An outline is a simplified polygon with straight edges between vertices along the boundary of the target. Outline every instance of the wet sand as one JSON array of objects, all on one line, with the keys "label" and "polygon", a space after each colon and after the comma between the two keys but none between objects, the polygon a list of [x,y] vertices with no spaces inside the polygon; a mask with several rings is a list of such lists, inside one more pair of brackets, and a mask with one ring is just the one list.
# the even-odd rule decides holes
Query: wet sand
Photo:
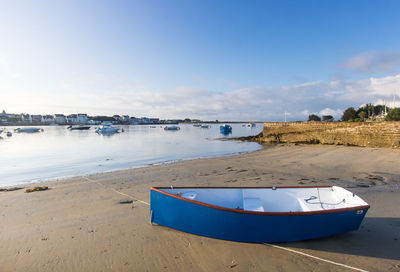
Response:
[{"label": "wet sand", "polygon": [[277,186],[300,185],[335,185],[345,187],[362,197],[372,206],[358,231],[317,240],[278,244],[281,246],[361,269],[372,271],[400,271],[400,150],[331,146],[293,146],[268,147],[260,151],[228,157],[196,160],[109,173],[46,183],[50,190],[28,193],[21,190],[0,193],[0,271],[308,271],[348,271],[345,268],[262,244],[239,243],[201,237],[149,224],[149,207],[141,202],[119,204],[132,196],[149,203],[149,190],[151,186],[183,186],[187,185],[212,186]]}]

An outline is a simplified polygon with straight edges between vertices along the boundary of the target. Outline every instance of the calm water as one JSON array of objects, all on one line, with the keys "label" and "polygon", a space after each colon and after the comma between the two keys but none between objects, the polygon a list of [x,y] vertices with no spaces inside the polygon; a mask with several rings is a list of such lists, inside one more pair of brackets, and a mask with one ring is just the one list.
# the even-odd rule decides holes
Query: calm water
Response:
[{"label": "calm water", "polygon": [[[215,140],[219,138],[226,138],[255,135],[262,131],[262,124],[258,124],[255,128],[244,127],[240,124],[233,124],[233,133],[228,136],[224,136],[219,133],[219,125],[212,124],[210,129],[204,129],[190,125],[179,125],[181,129],[177,131],[164,131],[163,127],[157,126],[153,129],[149,126],[121,126],[125,132],[107,136],[97,134],[94,127],[87,131],[69,130],[64,126],[43,126],[44,132],[36,133],[13,133],[13,137],[6,137],[5,132],[1,134],[4,138],[0,143],[0,187],[90,174],[95,173],[146,166],[150,165],[189,159],[224,156],[238,153],[255,151],[262,148],[259,144],[250,142],[227,141]],[[7,127],[7,131],[13,131],[14,127]]]}]

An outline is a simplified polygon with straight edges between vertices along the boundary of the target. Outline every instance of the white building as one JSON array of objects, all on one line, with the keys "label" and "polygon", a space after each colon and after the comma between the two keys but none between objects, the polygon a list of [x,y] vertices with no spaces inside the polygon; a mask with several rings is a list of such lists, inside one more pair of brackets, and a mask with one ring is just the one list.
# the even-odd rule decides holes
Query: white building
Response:
[{"label": "white building", "polygon": [[88,118],[87,114],[79,113],[77,116],[77,122],[81,124],[86,124],[88,122]]},{"label": "white building", "polygon": [[122,118],[123,120],[122,121],[126,123],[129,123],[130,119],[131,118],[127,115],[123,115]]},{"label": "white building", "polygon": [[28,114],[21,114],[21,121],[24,123],[32,123],[32,119],[30,115]]},{"label": "white building", "polygon": [[129,123],[132,125],[138,125],[139,124],[139,120],[135,117],[130,117],[130,119]]},{"label": "white building", "polygon": [[49,115],[43,115],[41,121],[42,123],[46,124],[50,124],[55,122],[54,117],[55,116]]},{"label": "white building", "polygon": [[66,124],[67,122],[65,115],[61,114],[55,114],[54,117],[55,123],[60,124]]},{"label": "white building", "polygon": [[67,122],[70,124],[77,124],[78,122],[78,118],[77,114],[70,114],[72,115],[68,115],[67,118]]},{"label": "white building", "polygon": [[145,117],[141,117],[143,118],[139,118],[139,124],[150,124],[151,123],[149,118]]}]

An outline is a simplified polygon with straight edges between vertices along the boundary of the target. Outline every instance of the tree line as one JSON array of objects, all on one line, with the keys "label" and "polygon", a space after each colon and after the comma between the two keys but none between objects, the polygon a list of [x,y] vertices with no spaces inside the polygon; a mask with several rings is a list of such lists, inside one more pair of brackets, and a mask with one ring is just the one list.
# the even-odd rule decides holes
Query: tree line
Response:
[{"label": "tree line", "polygon": [[[356,122],[361,122],[369,120],[375,120],[396,121],[400,121],[400,108],[390,108],[383,105],[379,105],[367,104],[360,107],[356,110],[352,107],[347,108],[343,113],[342,118],[341,116],[341,121]],[[322,118],[315,114],[310,114],[307,121],[323,121],[327,122],[334,120],[333,116],[329,115],[322,116]]]},{"label": "tree line", "polygon": [[362,122],[368,120],[374,120],[379,119],[387,121],[400,121],[400,108],[390,108],[383,105],[378,105],[368,104],[361,107],[356,110],[352,107],[347,108],[344,112],[341,119],[343,121]]}]

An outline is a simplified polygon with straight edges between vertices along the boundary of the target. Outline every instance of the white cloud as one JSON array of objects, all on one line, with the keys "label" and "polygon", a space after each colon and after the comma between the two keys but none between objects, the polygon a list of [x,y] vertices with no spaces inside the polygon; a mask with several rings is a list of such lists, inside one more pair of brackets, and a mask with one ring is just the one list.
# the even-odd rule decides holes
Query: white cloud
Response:
[{"label": "white cloud", "polygon": [[[394,94],[397,90],[397,106],[400,106],[400,75],[377,78],[369,78],[355,81],[343,80],[306,82],[298,85],[275,87],[264,87],[260,86],[236,89],[231,91],[219,92],[196,88],[182,86],[168,92],[149,89],[144,87],[107,79],[78,80],[60,83],[59,86],[50,86],[48,91],[32,91],[14,90],[10,92],[0,92],[0,109],[4,108],[8,112],[53,113],[63,113],[86,112],[91,115],[108,114],[126,114],[139,117],[144,116],[166,118],[198,118],[206,120],[236,120],[283,121],[286,113],[287,120],[306,120],[309,114],[314,113],[321,115],[333,115],[335,119],[339,119],[344,109],[368,103],[380,103],[384,100],[392,103]],[[0,80],[0,91],[3,84]]]},{"label": "white cloud", "polygon": [[209,92],[205,90],[197,88],[193,88],[182,86],[180,87],[179,87],[175,90],[172,93],[173,96],[178,97],[185,98],[189,98],[205,96],[209,95]]},{"label": "white cloud", "polygon": [[352,70],[358,73],[368,73],[366,74],[381,72],[386,72],[384,73],[393,72],[394,68],[399,68],[400,62],[400,52],[386,51],[370,51],[368,52],[364,52],[356,56],[350,58],[343,63],[343,67],[347,69]]},{"label": "white cloud", "polygon": [[310,115],[311,115],[310,111],[307,109],[306,109],[302,111],[301,110],[300,115],[301,115],[305,118],[309,116]]},{"label": "white cloud", "polygon": [[324,116],[330,115],[336,117],[336,118],[340,117],[343,113],[343,110],[341,109],[336,109],[336,110],[328,108],[326,108],[322,110],[319,113],[319,115]]}]

